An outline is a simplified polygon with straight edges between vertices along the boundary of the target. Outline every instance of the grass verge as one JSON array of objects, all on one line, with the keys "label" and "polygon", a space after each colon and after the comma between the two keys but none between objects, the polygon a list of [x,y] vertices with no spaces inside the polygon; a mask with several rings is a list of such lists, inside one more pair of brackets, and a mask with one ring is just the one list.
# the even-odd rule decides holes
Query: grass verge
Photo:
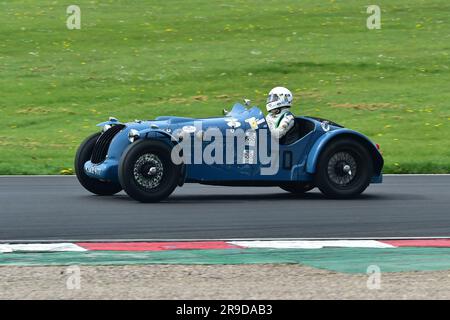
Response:
[{"label": "grass verge", "polygon": [[80,0],[82,30],[66,29],[66,3],[62,1],[36,1],[0,2],[0,18],[3,23],[0,30],[0,111],[2,123],[0,130],[0,174],[47,174],[70,173],[76,148],[85,136],[96,130],[95,124],[112,115],[122,120],[149,119],[162,115],[205,117],[220,114],[220,110],[245,97],[263,107],[266,93],[275,85],[285,85],[294,92],[295,104],[293,111],[297,114],[325,117],[362,132],[381,145],[386,161],[385,173],[450,173],[450,106],[449,36],[450,26],[447,22],[450,3],[444,0],[410,1],[377,1],[382,10],[382,30],[366,29],[366,3],[358,0],[341,1],[275,1],[248,1],[230,0],[226,4],[202,0],[157,2],[135,1],[131,5],[126,1],[105,2]]}]

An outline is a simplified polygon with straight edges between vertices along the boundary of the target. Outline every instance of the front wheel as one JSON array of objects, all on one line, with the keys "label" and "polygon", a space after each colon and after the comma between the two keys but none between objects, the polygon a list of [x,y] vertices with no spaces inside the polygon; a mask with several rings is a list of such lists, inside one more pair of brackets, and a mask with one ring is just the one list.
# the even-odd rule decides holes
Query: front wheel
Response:
[{"label": "front wheel", "polygon": [[92,152],[94,148],[95,144],[101,134],[100,132],[92,135],[85,139],[80,146],[77,151],[74,165],[77,178],[80,183],[84,188],[93,193],[99,195],[112,195],[120,192],[122,188],[120,184],[108,181],[103,181],[89,177],[84,170],[84,164],[91,159]]},{"label": "front wheel", "polygon": [[125,192],[133,199],[143,202],[158,202],[168,197],[174,190],[177,186],[181,170],[181,166],[173,163],[171,159],[171,148],[166,144],[160,141],[148,140],[141,140],[132,144],[124,151],[119,164],[119,180]]},{"label": "front wheel", "polygon": [[369,185],[373,171],[373,161],[366,147],[354,139],[343,139],[331,143],[320,156],[318,161],[316,173],[314,179],[314,184],[318,186],[322,193],[331,198],[348,198],[362,193]]}]

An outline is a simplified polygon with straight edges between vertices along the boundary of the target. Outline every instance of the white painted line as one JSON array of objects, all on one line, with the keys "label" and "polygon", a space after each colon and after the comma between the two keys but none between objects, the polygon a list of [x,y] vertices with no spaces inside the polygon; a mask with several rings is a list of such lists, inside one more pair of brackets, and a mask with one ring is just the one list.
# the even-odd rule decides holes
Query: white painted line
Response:
[{"label": "white painted line", "polygon": [[0,244],[0,253],[21,252],[76,252],[87,251],[86,249],[72,243],[37,243],[33,244]]},{"label": "white painted line", "polygon": [[328,247],[351,248],[396,248],[393,246],[388,244],[373,240],[349,240],[319,241],[314,241],[233,241],[228,243],[247,248],[263,248],[286,249],[318,249]]}]

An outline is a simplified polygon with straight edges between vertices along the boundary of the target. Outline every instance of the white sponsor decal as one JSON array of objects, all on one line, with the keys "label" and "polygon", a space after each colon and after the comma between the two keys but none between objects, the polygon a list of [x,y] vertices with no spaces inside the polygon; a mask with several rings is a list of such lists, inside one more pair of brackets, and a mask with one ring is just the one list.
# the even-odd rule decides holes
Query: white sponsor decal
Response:
[{"label": "white sponsor decal", "polygon": [[182,129],[183,131],[188,133],[192,133],[196,131],[196,127],[194,126],[183,126]]},{"label": "white sponsor decal", "polygon": [[227,125],[232,128],[237,128],[241,126],[241,123],[238,121],[227,121]]},{"label": "white sponsor decal", "polygon": [[258,129],[258,122],[256,118],[254,117],[248,119],[246,119],[245,122],[249,123],[250,127],[254,130]]}]

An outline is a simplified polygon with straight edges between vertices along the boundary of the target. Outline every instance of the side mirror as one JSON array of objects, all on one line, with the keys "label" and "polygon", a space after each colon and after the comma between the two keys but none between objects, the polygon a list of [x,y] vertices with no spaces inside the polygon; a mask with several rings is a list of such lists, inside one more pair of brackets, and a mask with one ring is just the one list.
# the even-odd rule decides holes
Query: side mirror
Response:
[{"label": "side mirror", "polygon": [[250,106],[251,100],[247,99],[244,99],[244,102],[245,106]]},{"label": "side mirror", "polygon": [[222,110],[223,115],[225,115],[225,116],[230,112],[225,109]]}]

